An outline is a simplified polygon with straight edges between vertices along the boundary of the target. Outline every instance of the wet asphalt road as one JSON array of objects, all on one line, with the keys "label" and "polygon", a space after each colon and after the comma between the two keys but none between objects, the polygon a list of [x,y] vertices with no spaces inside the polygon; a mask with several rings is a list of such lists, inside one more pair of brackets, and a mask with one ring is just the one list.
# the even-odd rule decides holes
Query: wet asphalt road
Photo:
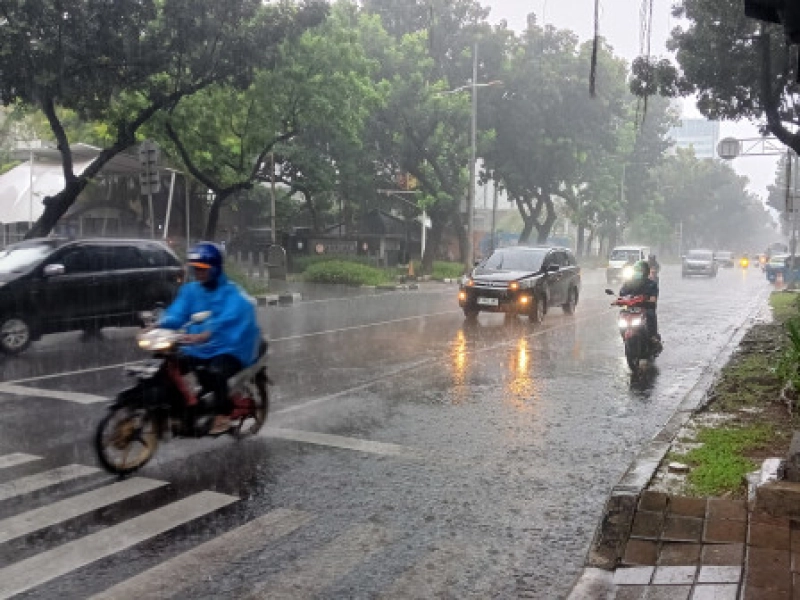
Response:
[{"label": "wet asphalt road", "polygon": [[[681,279],[678,268],[666,267],[662,276],[659,315],[666,350],[645,376],[632,380],[625,362],[602,271],[585,272],[581,299],[574,317],[552,309],[542,325],[483,313],[476,324],[465,323],[455,299],[456,286],[429,284],[419,290],[352,297],[263,309],[262,316],[271,341],[272,406],[269,423],[258,437],[239,444],[230,439],[176,440],[161,446],[157,457],[140,474],[154,489],[11,539],[2,532],[15,528],[26,511],[46,510],[80,493],[104,493],[115,480],[96,471],[24,494],[23,478],[70,464],[97,467],[90,440],[104,405],[77,403],[113,394],[125,385],[120,364],[143,358],[133,345],[134,329],[107,331],[103,340],[81,341],[79,333],[48,336],[19,358],[0,359],[0,457],[14,453],[34,454],[39,459],[0,469],[0,598],[22,588],[24,598],[84,598],[119,584],[116,597],[145,597],[148,584],[156,597],[203,598],[564,598],[581,568],[608,493],[644,443],[657,433],[704,371],[719,364],[734,333],[764,306],[770,288],[759,270],[721,270],[716,280]],[[132,519],[173,507],[186,523],[166,531]],[[104,535],[130,541],[105,553],[86,543]],[[197,509],[196,494],[215,492],[211,508]],[[46,577],[29,575],[45,565]],[[8,385],[30,387],[29,395]],[[11,579],[28,582],[13,589]]]}]

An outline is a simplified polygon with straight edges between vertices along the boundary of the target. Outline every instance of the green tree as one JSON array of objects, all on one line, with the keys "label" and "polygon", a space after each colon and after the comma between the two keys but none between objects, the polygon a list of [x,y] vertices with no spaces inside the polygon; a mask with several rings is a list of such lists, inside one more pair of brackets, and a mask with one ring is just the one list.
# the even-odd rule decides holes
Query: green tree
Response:
[{"label": "green tree", "polygon": [[531,17],[528,30],[519,38],[509,40],[508,60],[502,78],[505,83],[502,93],[494,92],[491,123],[497,134],[487,152],[488,176],[500,183],[517,206],[524,221],[520,242],[527,242],[535,229],[537,243],[546,241],[557,218],[557,204],[563,204],[581,229],[586,228],[601,204],[609,199],[611,158],[620,154],[620,131],[628,117],[630,98],[625,85],[626,66],[620,59],[613,57],[608,47],[601,44],[598,65],[604,85],[593,100],[586,93],[588,71],[584,67],[591,51],[590,45],[579,46],[575,35],[569,31],[538,27]]},{"label": "green tree", "polygon": [[796,66],[788,47],[781,27],[745,17],[742,2],[738,0],[681,0],[673,9],[673,15],[681,20],[673,32],[667,47],[676,53],[680,71],[666,59],[637,59],[634,64],[633,91],[640,96],[659,94],[672,96],[695,94],[699,111],[709,119],[750,120],[762,122],[764,128],[796,151],[800,151],[800,134],[795,133],[800,122],[793,92]]},{"label": "green tree", "polygon": [[[172,109],[181,99],[215,84],[246,87],[252,79],[255,66],[268,63],[278,42],[318,22],[325,14],[325,6],[320,3],[265,5],[257,0],[160,0],[117,0],[100,4],[91,0],[19,2],[15,0],[0,0],[0,73],[0,100],[6,107],[20,102],[43,111],[61,153],[65,184],[63,191],[44,200],[45,211],[28,234],[29,238],[48,234],[90,181],[113,156],[135,144],[138,130],[159,111]],[[107,122],[111,141],[80,176],[74,173],[69,136],[59,113],[62,109],[73,110],[84,122]]]},{"label": "green tree", "polygon": [[177,155],[192,175],[216,195],[210,209],[205,236],[213,237],[221,207],[228,198],[240,191],[250,189],[255,182],[282,182],[291,188],[289,195],[301,192],[316,229],[320,228],[316,201],[335,191],[348,149],[360,146],[363,124],[372,109],[381,103],[381,87],[373,85],[371,74],[377,65],[365,57],[359,38],[358,16],[349,2],[337,4],[326,22],[281,45],[268,69],[259,69],[248,89],[241,91],[230,87],[214,86],[180,102],[164,119],[162,124]]}]

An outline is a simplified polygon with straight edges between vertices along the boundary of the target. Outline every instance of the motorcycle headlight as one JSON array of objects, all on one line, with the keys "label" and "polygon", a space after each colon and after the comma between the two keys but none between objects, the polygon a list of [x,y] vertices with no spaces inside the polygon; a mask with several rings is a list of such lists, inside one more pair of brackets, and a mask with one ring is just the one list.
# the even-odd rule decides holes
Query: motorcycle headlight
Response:
[{"label": "motorcycle headlight", "polygon": [[628,323],[626,319],[622,318],[621,317],[618,321],[618,327],[621,328],[626,328],[628,327]]},{"label": "motorcycle headlight", "polygon": [[637,327],[641,325],[642,321],[641,317],[636,317],[631,320],[631,326],[633,327]]},{"label": "motorcycle headlight", "polygon": [[169,349],[172,345],[172,341],[166,338],[147,338],[145,337],[137,341],[139,347],[144,350],[153,351],[160,351]]},{"label": "motorcycle headlight", "polygon": [[633,267],[629,265],[626,266],[622,268],[622,276],[624,280],[629,280],[633,277],[634,271]]}]

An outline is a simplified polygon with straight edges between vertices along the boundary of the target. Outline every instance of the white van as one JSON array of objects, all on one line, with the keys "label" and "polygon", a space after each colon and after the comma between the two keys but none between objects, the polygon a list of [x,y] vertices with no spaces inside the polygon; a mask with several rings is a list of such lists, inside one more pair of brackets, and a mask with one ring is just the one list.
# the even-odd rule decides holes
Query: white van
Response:
[{"label": "white van", "polygon": [[609,255],[609,261],[607,269],[607,284],[620,283],[629,280],[633,273],[633,269],[624,267],[630,267],[636,262],[642,260],[647,260],[650,253],[650,248],[645,246],[619,246],[614,248]]}]

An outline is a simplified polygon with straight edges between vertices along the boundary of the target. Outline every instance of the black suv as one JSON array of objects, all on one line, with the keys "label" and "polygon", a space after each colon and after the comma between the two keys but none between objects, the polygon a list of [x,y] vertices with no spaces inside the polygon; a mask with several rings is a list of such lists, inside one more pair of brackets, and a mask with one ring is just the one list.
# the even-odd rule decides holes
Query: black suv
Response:
[{"label": "black suv", "polygon": [[156,241],[144,240],[102,239],[71,240],[55,238],[43,238],[12,244],[0,252],[0,350],[10,354],[22,352],[31,342],[48,333],[77,330],[93,333],[105,326],[124,326],[141,324],[137,313],[171,302],[184,278],[184,269],[178,257],[166,246]]},{"label": "black suv", "polygon": [[497,249],[485,260],[477,264],[470,277],[465,279],[460,288],[459,303],[467,318],[474,318],[481,311],[527,315],[533,322],[541,322],[549,308],[560,305],[566,314],[573,314],[579,298],[581,282],[580,269],[572,252],[566,248],[543,246],[516,246]]}]

